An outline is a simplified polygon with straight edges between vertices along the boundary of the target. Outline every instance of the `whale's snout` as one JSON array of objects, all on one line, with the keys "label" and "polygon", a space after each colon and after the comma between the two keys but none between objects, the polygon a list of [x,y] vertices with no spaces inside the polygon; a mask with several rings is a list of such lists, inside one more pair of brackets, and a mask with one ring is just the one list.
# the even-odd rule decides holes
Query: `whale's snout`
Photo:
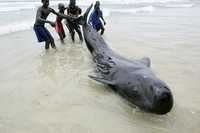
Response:
[{"label": "whale's snout", "polygon": [[163,88],[159,88],[155,89],[158,91],[156,91],[153,103],[154,103],[153,106],[153,112],[157,113],[158,114],[165,114],[167,113],[172,109],[173,105],[173,97],[170,91],[167,87],[161,87]]},{"label": "whale's snout", "polygon": [[169,92],[165,92],[161,94],[158,98],[158,100],[161,104],[167,102],[170,98],[171,100],[170,96],[170,93]]}]

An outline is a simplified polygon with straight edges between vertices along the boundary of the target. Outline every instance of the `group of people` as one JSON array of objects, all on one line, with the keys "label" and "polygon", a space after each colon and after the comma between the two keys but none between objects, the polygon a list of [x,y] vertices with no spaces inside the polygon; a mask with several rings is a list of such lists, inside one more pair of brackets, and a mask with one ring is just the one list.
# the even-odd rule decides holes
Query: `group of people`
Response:
[{"label": "group of people", "polygon": [[[53,37],[44,25],[47,23],[51,25],[53,27],[55,27],[56,31],[57,32],[62,43],[64,43],[64,39],[66,36],[63,26],[62,20],[67,20],[65,21],[66,26],[68,29],[71,36],[72,41],[74,42],[75,40],[75,31],[76,31],[78,35],[81,42],[83,41],[83,38],[80,25],[77,21],[82,12],[81,8],[76,5],[76,0],[70,0],[69,6],[65,8],[65,5],[61,3],[58,4],[58,9],[59,11],[57,12],[53,9],[49,7],[49,0],[41,0],[42,4],[42,6],[38,8],[37,12],[34,26],[34,30],[38,40],[38,42],[45,42],[45,49],[49,49],[49,45],[50,46],[56,50],[56,46]],[[103,13],[100,9],[100,2],[96,1],[94,8],[94,10],[91,14],[89,19],[89,23],[93,26],[93,28],[97,30],[97,32],[101,30],[100,34],[102,35],[104,32],[104,26],[106,23],[103,17]],[[47,18],[50,13],[52,13],[57,16],[56,18],[56,22],[54,22],[47,20]],[[67,14],[65,14],[65,11],[67,11]],[[102,23],[103,20],[103,25]]]}]

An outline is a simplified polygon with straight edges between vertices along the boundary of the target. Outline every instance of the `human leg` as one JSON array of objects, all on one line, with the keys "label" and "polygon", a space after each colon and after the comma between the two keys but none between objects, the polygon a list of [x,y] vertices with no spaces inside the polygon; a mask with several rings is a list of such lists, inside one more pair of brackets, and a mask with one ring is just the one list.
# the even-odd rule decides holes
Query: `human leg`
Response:
[{"label": "human leg", "polygon": [[105,30],[103,26],[102,25],[100,34],[103,35],[103,34]]},{"label": "human leg", "polygon": [[79,38],[82,43],[83,39],[83,38],[80,26],[78,25],[74,27],[76,28],[75,29],[78,34]]},{"label": "human leg", "polygon": [[45,30],[46,36],[45,34],[47,42],[51,42],[49,43],[45,43],[47,44],[47,48],[49,44],[50,44],[52,48],[56,49],[55,43],[53,38],[48,30],[45,28]]},{"label": "human leg", "polygon": [[51,38],[50,43],[52,48],[55,49],[56,49],[56,46],[53,38],[52,40]]},{"label": "human leg", "polygon": [[62,44],[63,42],[64,44],[64,39],[65,37],[63,33],[58,33]]},{"label": "human leg", "polygon": [[45,49],[48,50],[49,48],[50,41],[48,40],[49,41],[45,41]]},{"label": "human leg", "polygon": [[71,36],[72,41],[74,42],[75,40],[75,33],[73,25],[74,24],[69,21],[67,21],[66,25],[68,29]]}]

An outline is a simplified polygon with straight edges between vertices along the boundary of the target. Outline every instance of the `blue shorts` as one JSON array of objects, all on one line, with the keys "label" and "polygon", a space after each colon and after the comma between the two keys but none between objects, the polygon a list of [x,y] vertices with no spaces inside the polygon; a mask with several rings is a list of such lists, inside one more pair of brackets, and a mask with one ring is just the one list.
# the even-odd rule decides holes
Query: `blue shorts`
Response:
[{"label": "blue shorts", "polygon": [[49,31],[43,26],[35,26],[34,24],[34,30],[38,40],[38,42],[41,42],[46,41],[44,42],[49,41],[53,41],[54,40]]}]

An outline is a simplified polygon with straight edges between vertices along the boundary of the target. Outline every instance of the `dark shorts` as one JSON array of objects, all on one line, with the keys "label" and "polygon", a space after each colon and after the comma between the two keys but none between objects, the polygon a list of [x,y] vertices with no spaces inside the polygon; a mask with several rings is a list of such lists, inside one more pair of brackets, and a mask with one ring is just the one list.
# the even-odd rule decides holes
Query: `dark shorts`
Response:
[{"label": "dark shorts", "polygon": [[38,42],[49,41],[53,41],[54,40],[49,31],[43,26],[34,26],[34,30],[38,40]]},{"label": "dark shorts", "polygon": [[76,31],[79,30],[80,32],[80,27],[78,23],[69,21],[68,22],[67,20],[66,25],[70,33],[73,33],[75,29]]}]

